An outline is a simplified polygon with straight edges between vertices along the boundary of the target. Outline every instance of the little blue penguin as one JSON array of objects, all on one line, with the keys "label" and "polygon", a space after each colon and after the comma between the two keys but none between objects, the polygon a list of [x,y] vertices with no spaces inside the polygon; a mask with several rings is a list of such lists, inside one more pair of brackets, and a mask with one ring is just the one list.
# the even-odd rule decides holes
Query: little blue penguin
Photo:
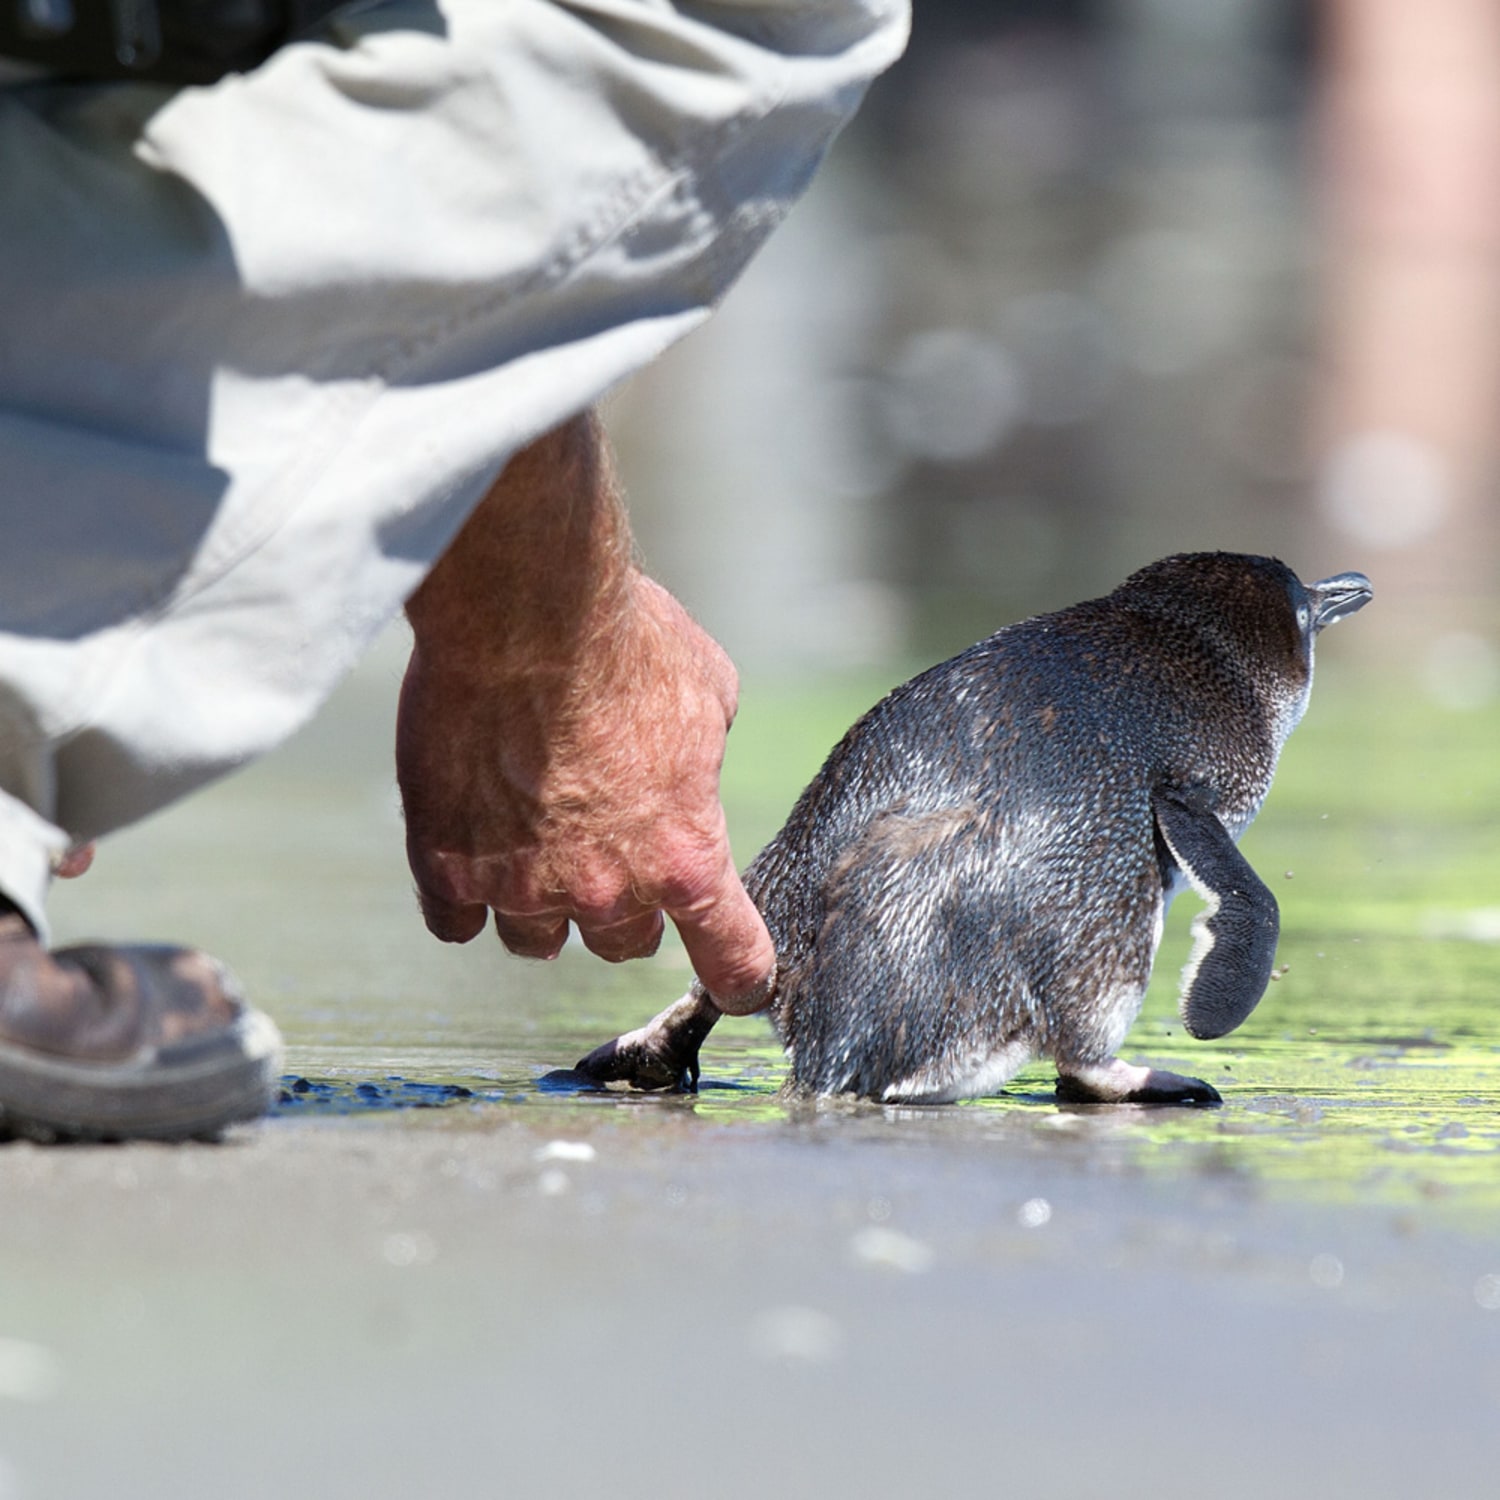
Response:
[{"label": "little blue penguin", "polygon": [[[1115,1055],[1142,1005],[1168,904],[1187,885],[1203,900],[1178,1005],[1187,1032],[1214,1039],[1238,1027],[1258,1003],[1271,975],[1279,928],[1278,903],[1235,846],[1266,797],[1281,748],[1308,704],[1316,635],[1373,598],[1368,578],[1350,571],[1307,585],[1275,558],[1217,552],[1176,555],[1142,568],[1107,596],[1012,625],[895,689],[849,730],[744,877],[777,946],[778,968],[770,1016],[789,1057],[791,1090],[933,1104],[993,1092],[1036,1057],[1056,1063],[1059,1100],[1199,1104],[1220,1099],[1207,1082],[1125,1062]],[[697,1086],[699,1046],[721,1014],[696,979],[689,993],[645,1026],[597,1049],[576,1066],[589,1079],[652,1088]]]}]

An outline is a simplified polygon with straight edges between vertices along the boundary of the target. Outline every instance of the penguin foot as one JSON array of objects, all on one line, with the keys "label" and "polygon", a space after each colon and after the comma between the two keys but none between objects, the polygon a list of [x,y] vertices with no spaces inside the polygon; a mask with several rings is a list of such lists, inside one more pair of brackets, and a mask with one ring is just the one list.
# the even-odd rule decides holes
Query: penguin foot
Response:
[{"label": "penguin foot", "polygon": [[577,1062],[574,1071],[597,1084],[623,1083],[642,1091],[670,1090],[695,1093],[700,1073],[696,1049],[689,1058],[680,1058],[669,1048],[663,1047],[648,1025],[618,1037],[595,1049]]},{"label": "penguin foot", "polygon": [[1221,1095],[1207,1082],[1169,1071],[1128,1064],[1117,1057],[1104,1063],[1081,1066],[1058,1074],[1056,1096],[1059,1103],[1119,1103],[1165,1105],[1212,1105],[1222,1103]]},{"label": "penguin foot", "polygon": [[575,1071],[597,1084],[623,1083],[642,1091],[672,1090],[696,1093],[700,1072],[698,1050],[720,1014],[707,998],[691,992],[642,1027],[625,1034],[593,1050],[575,1065]]}]

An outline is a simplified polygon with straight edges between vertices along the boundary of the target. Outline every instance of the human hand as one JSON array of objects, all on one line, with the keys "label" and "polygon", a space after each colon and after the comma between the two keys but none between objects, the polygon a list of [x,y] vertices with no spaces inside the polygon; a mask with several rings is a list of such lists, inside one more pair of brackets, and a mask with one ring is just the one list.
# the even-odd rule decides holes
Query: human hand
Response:
[{"label": "human hand", "polygon": [[[775,964],[774,946],[735,869],[718,794],[719,771],[737,696],[737,677],[725,654],[666,591],[628,564],[577,602],[584,627],[532,632],[524,593],[537,579],[516,579],[513,592],[488,584],[507,601],[493,637],[475,631],[472,613],[456,614],[428,596],[409,607],[416,639],[402,691],[397,730],[397,771],[406,814],[408,855],[428,929],[445,941],[471,941],[493,911],[497,933],[511,952],[546,959],[559,953],[572,922],[589,950],[612,962],[653,953],[668,918],[676,925],[695,970],[721,1009],[744,1014],[770,1003]],[[531,550],[531,573],[546,574],[554,557],[572,578],[579,564],[575,549]],[[449,605],[473,592],[452,566],[434,580]],[[473,529],[459,540],[465,548],[482,544]],[[555,607],[558,592],[538,588]]]}]

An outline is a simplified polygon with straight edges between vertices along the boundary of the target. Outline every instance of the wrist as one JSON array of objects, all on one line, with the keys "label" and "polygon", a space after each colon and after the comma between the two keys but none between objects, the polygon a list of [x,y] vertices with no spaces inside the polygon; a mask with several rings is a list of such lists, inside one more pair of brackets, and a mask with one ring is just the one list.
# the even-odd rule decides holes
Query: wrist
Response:
[{"label": "wrist", "polygon": [[627,517],[602,429],[590,411],[564,424],[514,456],[407,604],[407,615],[423,670],[493,683],[507,679],[530,684],[571,680],[579,662],[595,656],[629,624],[637,578]]}]

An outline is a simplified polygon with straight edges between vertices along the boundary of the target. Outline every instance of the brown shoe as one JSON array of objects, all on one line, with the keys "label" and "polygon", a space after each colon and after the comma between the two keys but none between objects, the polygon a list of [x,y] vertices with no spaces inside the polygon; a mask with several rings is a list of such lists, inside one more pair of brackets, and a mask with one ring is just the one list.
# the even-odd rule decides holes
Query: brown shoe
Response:
[{"label": "brown shoe", "polygon": [[273,1021],[244,1002],[232,977],[219,962],[197,951],[164,946],[78,947],[48,953],[11,903],[0,897],[0,1131],[46,1139],[171,1139],[212,1136],[231,1124],[266,1113],[281,1073],[281,1041]]}]

